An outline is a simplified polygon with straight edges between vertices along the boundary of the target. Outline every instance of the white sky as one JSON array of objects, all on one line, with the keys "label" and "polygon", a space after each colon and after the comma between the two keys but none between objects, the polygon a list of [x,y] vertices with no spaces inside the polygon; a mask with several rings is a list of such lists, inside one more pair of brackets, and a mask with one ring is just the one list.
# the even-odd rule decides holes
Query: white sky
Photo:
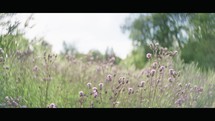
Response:
[{"label": "white sky", "polygon": [[[33,28],[27,31],[26,36],[31,39],[35,37],[44,37],[46,41],[53,45],[52,46],[53,51],[59,53],[62,48],[62,42],[64,41],[75,44],[75,45],[79,52],[86,53],[91,49],[96,49],[104,53],[107,47],[113,47],[113,49],[117,55],[124,59],[129,52],[131,51],[132,47],[131,41],[128,37],[128,32],[127,34],[123,34],[120,28],[120,25],[124,24],[125,18],[130,15],[127,13],[57,13],[59,14],[53,13],[35,13],[32,20],[31,24],[37,24]],[[22,13],[23,14],[18,14],[17,19],[21,20],[25,20],[30,14],[26,14]]]}]

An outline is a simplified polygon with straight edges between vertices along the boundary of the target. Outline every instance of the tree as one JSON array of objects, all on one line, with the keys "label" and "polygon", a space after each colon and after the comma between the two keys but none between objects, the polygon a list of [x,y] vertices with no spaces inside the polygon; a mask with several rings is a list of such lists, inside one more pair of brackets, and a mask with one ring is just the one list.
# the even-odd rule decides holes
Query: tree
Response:
[{"label": "tree", "polygon": [[[210,63],[208,63],[209,60],[213,61],[215,57],[211,55],[207,56],[206,58],[202,58],[208,53],[212,53],[214,51],[212,45],[214,45],[215,33],[215,13],[153,13],[149,14],[141,14],[137,17],[133,19],[127,17],[126,23],[122,27],[123,32],[130,31],[130,37],[132,41],[134,47],[134,51],[138,48],[145,48],[141,49],[132,54],[138,55],[137,52],[138,52],[140,56],[145,57],[144,55],[149,51],[145,46],[150,43],[158,42],[161,46],[170,48],[173,47],[179,47],[180,50],[182,50],[182,58],[185,62],[189,62],[194,61],[199,63],[203,68],[204,64],[208,67],[215,67]],[[197,48],[202,52],[195,53],[193,48]],[[138,62],[144,62],[143,58],[142,61],[137,61],[135,65],[142,65]],[[201,45],[204,44],[206,45]]]},{"label": "tree", "polygon": [[187,44],[186,42],[186,44],[182,50],[181,54],[181,58],[187,63],[189,63],[193,61],[198,63],[198,66],[202,68],[206,69],[210,68],[215,69],[215,57],[214,55],[215,51],[214,47],[215,43],[215,14],[213,13],[197,13],[199,14],[194,14],[190,17],[190,21],[189,40]]},{"label": "tree", "polygon": [[161,46],[166,47],[172,47],[175,41],[181,49],[183,47],[184,41],[186,41],[184,36],[182,33],[188,29],[186,25],[188,24],[188,19],[190,15],[191,14],[183,13],[153,13],[151,14],[141,14],[134,20],[130,19],[130,21],[126,21],[126,23],[121,27],[124,32],[128,31],[130,32],[130,36],[129,36],[132,40],[134,44],[134,47],[141,46],[153,42],[159,42]]}]

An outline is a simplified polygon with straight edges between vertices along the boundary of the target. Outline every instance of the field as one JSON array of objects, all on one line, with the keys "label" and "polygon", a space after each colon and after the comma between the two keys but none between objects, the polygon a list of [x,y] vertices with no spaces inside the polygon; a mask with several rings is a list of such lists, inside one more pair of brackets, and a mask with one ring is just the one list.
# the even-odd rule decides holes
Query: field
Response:
[{"label": "field", "polygon": [[177,51],[171,51],[156,45],[151,45],[152,53],[148,53],[146,56],[149,61],[143,69],[127,68],[121,65],[114,65],[115,57],[105,62],[98,62],[93,60],[93,58],[88,60],[67,55],[56,55],[49,52],[43,52],[37,53],[29,51],[14,51],[12,55],[7,56],[3,56],[3,52],[1,49],[0,68],[0,107],[3,108],[59,108],[162,108],[215,108],[215,72],[211,70],[203,73],[194,63],[186,64],[181,60]]}]

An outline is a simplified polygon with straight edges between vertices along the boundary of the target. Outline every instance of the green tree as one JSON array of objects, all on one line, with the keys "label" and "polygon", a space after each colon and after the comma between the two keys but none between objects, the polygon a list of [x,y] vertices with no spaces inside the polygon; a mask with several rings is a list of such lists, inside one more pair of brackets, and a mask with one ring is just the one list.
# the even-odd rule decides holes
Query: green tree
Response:
[{"label": "green tree", "polygon": [[189,40],[186,44],[182,50],[181,54],[181,58],[187,63],[189,63],[193,61],[198,63],[199,67],[206,69],[210,68],[215,69],[215,57],[214,55],[215,51],[214,47],[215,43],[215,14],[213,13],[195,13],[197,14],[193,14],[190,18],[190,28],[188,32],[189,34]]},{"label": "green tree", "polygon": [[140,14],[137,18],[133,20],[131,19],[127,19],[126,23],[121,27],[123,31],[124,32],[129,31],[130,33],[130,37],[134,43],[134,46],[142,46],[149,43],[154,42],[159,42],[161,46],[166,47],[172,47],[175,41],[175,43],[177,43],[180,48],[182,48],[185,40],[186,39],[184,35],[182,33],[188,29],[186,25],[188,24],[188,19],[190,15],[191,14],[183,13],[153,13],[149,14]]}]

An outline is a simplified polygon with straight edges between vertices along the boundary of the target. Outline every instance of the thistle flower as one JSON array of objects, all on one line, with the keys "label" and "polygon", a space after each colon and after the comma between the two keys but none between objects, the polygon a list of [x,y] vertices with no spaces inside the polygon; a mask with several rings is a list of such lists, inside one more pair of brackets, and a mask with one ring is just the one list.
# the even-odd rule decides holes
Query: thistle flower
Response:
[{"label": "thistle flower", "polygon": [[140,87],[144,87],[145,81],[141,81],[140,83]]},{"label": "thistle flower", "polygon": [[150,75],[151,73],[152,78],[153,77],[156,71],[153,69],[152,68]]},{"label": "thistle flower", "polygon": [[108,82],[112,81],[112,75],[108,74],[110,75],[107,75],[106,80]]},{"label": "thistle flower", "polygon": [[93,91],[96,91],[97,93],[97,88],[95,87],[93,87]]},{"label": "thistle flower", "polygon": [[98,95],[98,92],[96,91],[94,91],[93,95],[95,99]]},{"label": "thistle flower", "polygon": [[160,72],[164,72],[162,71],[166,68],[163,66],[162,65],[159,69]]},{"label": "thistle flower", "polygon": [[126,80],[126,84],[128,84],[129,80]]},{"label": "thistle flower", "polygon": [[173,82],[172,78],[170,77],[169,76],[168,80],[170,83]]},{"label": "thistle flower", "polygon": [[151,53],[147,53],[146,57],[149,59],[151,58],[152,54]]},{"label": "thistle flower", "polygon": [[173,75],[173,71],[175,71],[173,69],[169,69],[169,74],[172,75]]},{"label": "thistle flower", "polygon": [[100,90],[102,90],[103,86],[103,83],[99,83]]},{"label": "thistle flower", "polygon": [[92,85],[91,83],[87,83],[87,87],[90,89]]},{"label": "thistle flower", "polygon": [[176,71],[173,71],[172,74],[174,77],[177,75]]},{"label": "thistle flower", "polygon": [[131,95],[129,94],[133,93],[133,88],[128,88],[128,94]]},{"label": "thistle flower", "polygon": [[50,108],[57,108],[55,104],[53,103],[52,103],[47,107]]},{"label": "thistle flower", "polygon": [[84,95],[83,91],[80,91],[79,93],[80,97],[83,97]]}]

